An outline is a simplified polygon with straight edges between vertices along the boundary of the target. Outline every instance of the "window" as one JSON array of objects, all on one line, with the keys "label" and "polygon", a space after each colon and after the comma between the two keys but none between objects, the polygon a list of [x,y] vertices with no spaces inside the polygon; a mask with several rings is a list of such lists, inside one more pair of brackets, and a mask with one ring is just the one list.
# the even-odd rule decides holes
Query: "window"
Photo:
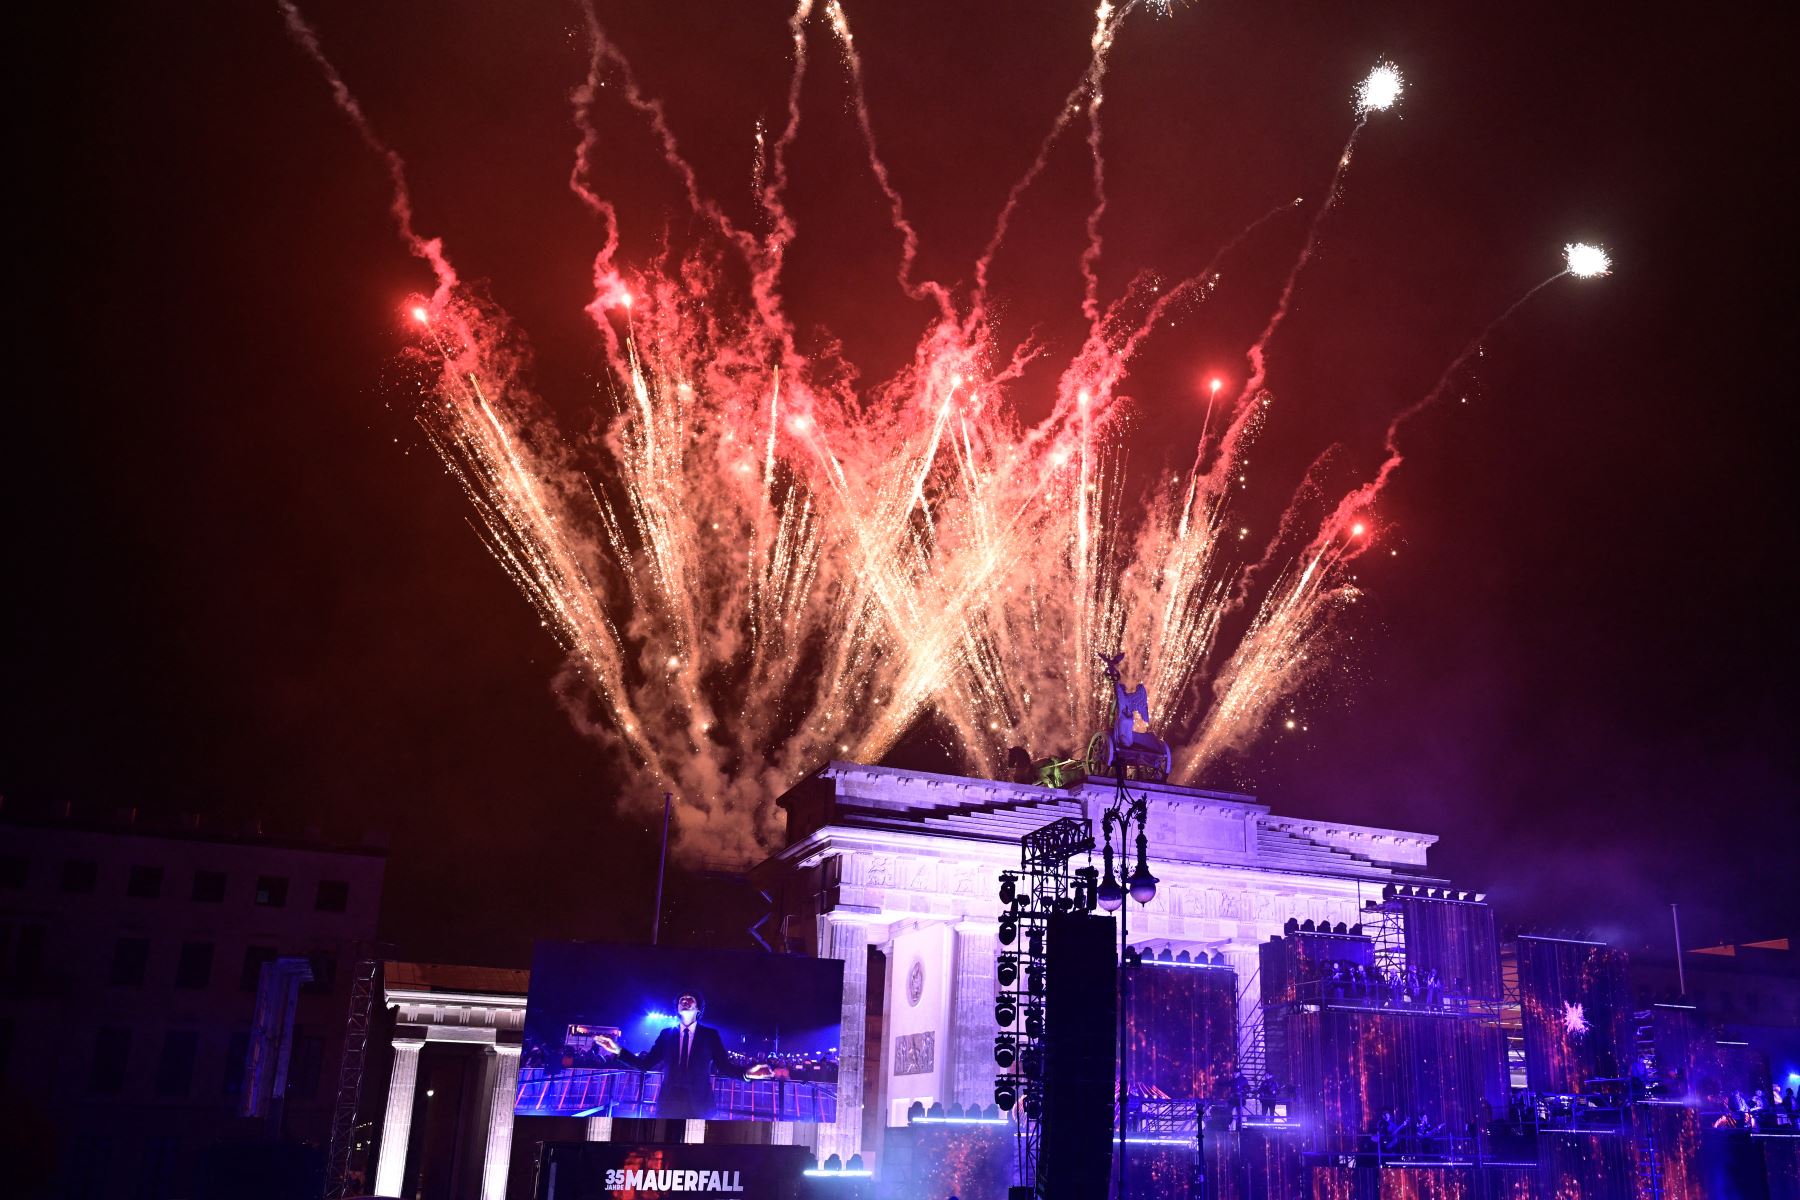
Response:
[{"label": "window", "polygon": [[285,907],[289,882],[286,877],[272,876],[259,876],[257,883],[254,902],[259,906],[274,907],[278,908]]},{"label": "window", "polygon": [[262,965],[273,961],[276,956],[275,948],[267,946],[251,946],[246,948],[240,978],[240,990],[252,993],[258,989]]},{"label": "window", "polygon": [[129,871],[127,887],[127,895],[134,898],[155,899],[160,895],[164,873],[161,866],[135,865]]},{"label": "window", "polygon": [[61,880],[61,890],[66,893],[92,893],[96,888],[98,872],[97,863],[93,860],[67,860],[63,865]]},{"label": "window", "polygon": [[17,855],[0,856],[0,888],[13,889],[23,888],[27,881],[29,870],[29,860],[23,856]]},{"label": "window", "polygon": [[193,1031],[170,1031],[165,1036],[156,1072],[154,1085],[157,1096],[186,1096],[190,1090],[199,1034]]},{"label": "window", "polygon": [[[47,927],[42,924],[25,924],[17,927],[15,936],[0,941],[0,948],[5,951],[0,957],[0,977],[13,985],[28,990],[36,981],[43,964]],[[13,932],[13,927],[9,925],[4,927],[9,934]]]},{"label": "window", "polygon": [[320,953],[309,956],[309,963],[312,973],[312,979],[301,986],[301,991],[308,994],[329,994],[334,990],[337,965],[337,958],[332,954]]},{"label": "window", "polygon": [[218,903],[223,901],[226,887],[226,875],[223,871],[198,870],[194,873],[191,898],[194,902]]},{"label": "window", "polygon": [[180,949],[175,978],[175,987],[179,989],[203,989],[209,986],[215,948],[212,942],[184,942]]},{"label": "window", "polygon": [[110,983],[116,986],[139,986],[144,982],[149,958],[150,944],[148,939],[137,937],[122,937],[116,940],[110,974]]},{"label": "window", "polygon": [[242,1094],[249,1041],[249,1032],[234,1032],[228,1042],[221,1092],[225,1097],[236,1098]]},{"label": "window", "polygon": [[340,913],[346,911],[349,887],[346,881],[324,880],[319,883],[315,904],[315,910]]},{"label": "window", "polygon": [[318,1091],[323,1057],[323,1041],[320,1037],[297,1034],[289,1059],[287,1099],[305,1102],[313,1099]]},{"label": "window", "polygon": [[116,1093],[123,1088],[130,1051],[131,1031],[126,1027],[106,1026],[97,1029],[94,1054],[89,1083],[91,1091],[103,1093]]}]

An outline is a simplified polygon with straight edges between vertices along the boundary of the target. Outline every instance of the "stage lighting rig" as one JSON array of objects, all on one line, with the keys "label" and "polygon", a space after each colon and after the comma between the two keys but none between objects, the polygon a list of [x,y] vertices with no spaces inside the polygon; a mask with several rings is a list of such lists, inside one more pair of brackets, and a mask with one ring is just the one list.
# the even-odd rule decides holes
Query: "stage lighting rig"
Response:
[{"label": "stage lighting rig", "polygon": [[994,1057],[996,1064],[1004,1070],[1011,1068],[1017,1059],[1017,1040],[1016,1035],[1009,1033],[1001,1033],[996,1035],[995,1042]]},{"label": "stage lighting rig", "polygon": [[1011,1111],[1017,1102],[1018,1097],[1016,1076],[1004,1075],[996,1079],[994,1091],[996,1106],[1002,1111]]},{"label": "stage lighting rig", "polygon": [[999,953],[997,957],[997,978],[1000,985],[1006,988],[1012,987],[1017,981],[1019,974],[1019,962],[1017,953],[1009,951]]},{"label": "stage lighting rig", "polygon": [[1017,874],[1011,871],[1002,873],[1000,877],[999,896],[1002,904],[1012,905],[1017,895]]},{"label": "stage lighting rig", "polygon": [[995,1000],[995,1017],[997,1024],[1003,1027],[1011,1027],[1017,1018],[1018,1012],[1016,1002],[1012,996],[1003,994]]}]

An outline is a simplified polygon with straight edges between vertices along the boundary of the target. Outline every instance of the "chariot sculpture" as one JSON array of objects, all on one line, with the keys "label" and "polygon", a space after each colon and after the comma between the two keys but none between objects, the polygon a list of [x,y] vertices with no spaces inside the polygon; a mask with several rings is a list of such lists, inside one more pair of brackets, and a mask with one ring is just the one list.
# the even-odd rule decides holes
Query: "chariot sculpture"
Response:
[{"label": "chariot sculpture", "polygon": [[1114,698],[1109,728],[1093,734],[1087,746],[1086,768],[1089,775],[1125,777],[1165,782],[1172,769],[1172,752],[1168,744],[1148,728],[1149,716],[1146,686],[1141,683],[1129,690],[1124,684],[1119,669],[1125,655],[1121,654],[1099,656],[1106,665],[1105,674],[1113,688]]}]

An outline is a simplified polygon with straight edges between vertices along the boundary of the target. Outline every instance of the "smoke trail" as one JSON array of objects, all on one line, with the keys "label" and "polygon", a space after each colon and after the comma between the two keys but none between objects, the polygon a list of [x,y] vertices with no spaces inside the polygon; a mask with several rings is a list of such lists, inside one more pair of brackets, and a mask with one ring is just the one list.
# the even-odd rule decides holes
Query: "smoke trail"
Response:
[{"label": "smoke trail", "polygon": [[337,108],[349,119],[361,140],[386,165],[391,185],[390,210],[403,242],[412,253],[430,266],[438,284],[433,303],[443,303],[458,286],[457,274],[443,254],[441,239],[422,237],[415,228],[413,204],[403,159],[378,136],[354,95],[323,51],[316,33],[291,0],[278,0],[290,37],[314,63],[326,80]]},{"label": "smoke trail", "polygon": [[897,276],[902,291],[911,299],[931,299],[938,307],[941,319],[951,321],[955,314],[948,291],[936,281],[928,280],[915,283],[912,278],[920,248],[917,231],[905,215],[903,200],[893,183],[886,163],[879,153],[873,128],[873,120],[867,102],[862,60],[856,49],[847,16],[839,0],[828,0],[827,14],[838,40],[851,82],[852,105],[870,169],[888,204],[891,225],[902,238],[902,254]]}]

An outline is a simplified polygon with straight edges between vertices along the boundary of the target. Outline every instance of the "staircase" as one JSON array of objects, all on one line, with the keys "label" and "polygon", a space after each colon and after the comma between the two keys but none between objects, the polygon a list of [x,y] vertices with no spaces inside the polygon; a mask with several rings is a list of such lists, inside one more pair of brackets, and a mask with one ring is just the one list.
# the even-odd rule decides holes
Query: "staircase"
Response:
[{"label": "staircase", "polygon": [[1653,1111],[1644,1106],[1634,1106],[1628,1110],[1632,1119],[1635,1190],[1635,1200],[1662,1200],[1662,1185],[1660,1156]]}]

